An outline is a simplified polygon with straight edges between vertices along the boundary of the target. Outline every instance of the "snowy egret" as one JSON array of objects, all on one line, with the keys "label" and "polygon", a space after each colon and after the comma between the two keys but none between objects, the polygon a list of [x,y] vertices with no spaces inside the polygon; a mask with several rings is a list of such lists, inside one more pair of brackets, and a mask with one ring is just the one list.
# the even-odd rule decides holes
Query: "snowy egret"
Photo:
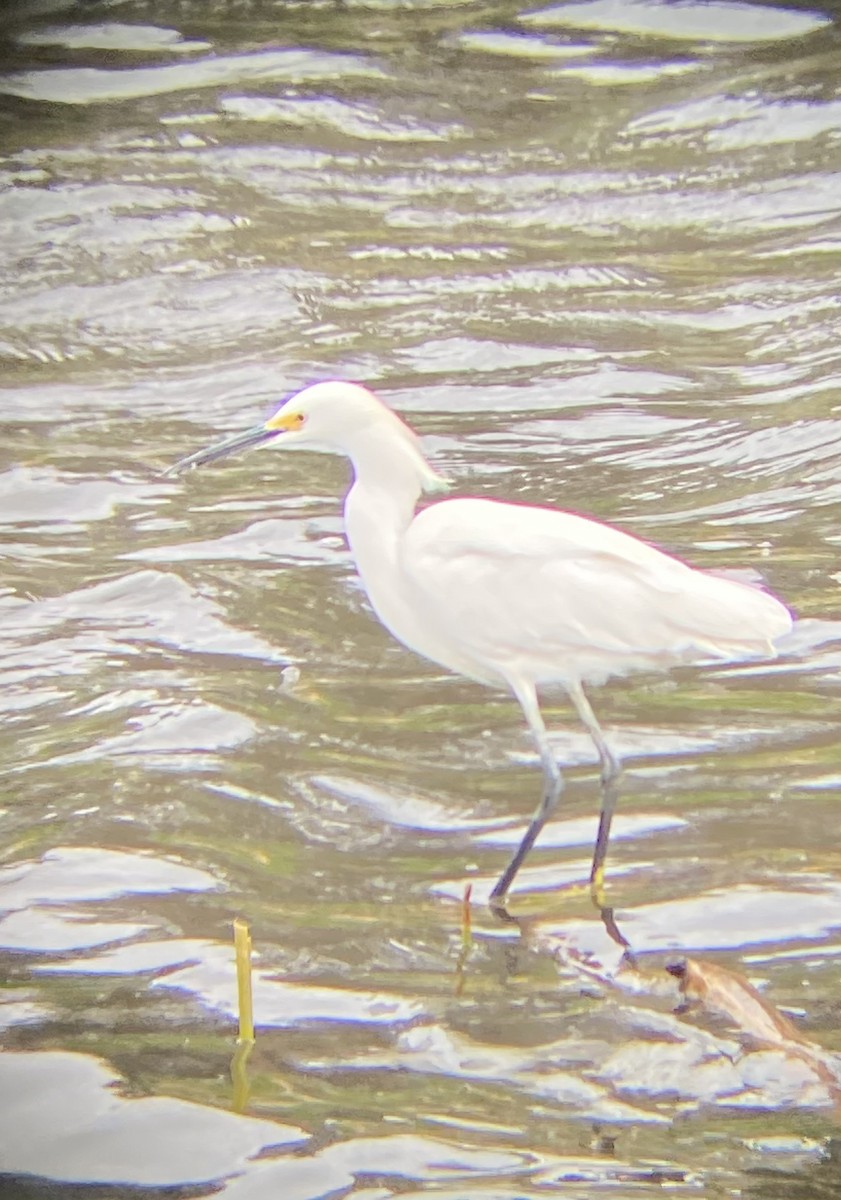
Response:
[{"label": "snowy egret", "polygon": [[563,784],[539,706],[538,688],[559,684],[568,695],[595,746],[601,768],[602,800],[590,885],[600,892],[619,769],[583,688],[635,670],[661,670],[676,665],[775,656],[774,640],[791,629],[792,616],[782,603],[758,587],[695,569],[627,533],[566,511],[476,498],[448,498],[415,512],[421,493],[447,489],[424,456],[415,433],[389,408],[363,386],[333,380],[308,386],[291,397],[263,424],[189,456],[168,468],[171,474],[254,446],[307,447],[345,454],[351,461],[355,478],[344,502],[345,528],[356,566],[375,613],[392,634],[409,648],[455,672],[493,687],[510,690],[519,702],[537,748],[543,774],[542,798],[519,846],[490,894],[500,903],[559,798]]}]

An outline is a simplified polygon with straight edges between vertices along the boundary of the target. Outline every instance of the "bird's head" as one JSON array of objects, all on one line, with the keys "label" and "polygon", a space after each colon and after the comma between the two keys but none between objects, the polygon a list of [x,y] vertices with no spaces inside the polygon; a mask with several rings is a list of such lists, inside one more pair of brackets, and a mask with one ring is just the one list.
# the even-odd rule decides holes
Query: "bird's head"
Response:
[{"label": "bird's head", "polygon": [[389,441],[411,449],[416,459],[421,486],[428,490],[442,490],[447,487],[423,458],[415,435],[392,410],[364,387],[344,381],[325,381],[308,386],[285,400],[273,415],[263,423],[179,460],[164,471],[165,475],[175,474],[251,448],[272,445],[326,450],[346,454],[356,460],[363,445],[377,442],[377,431],[381,434],[379,450],[385,450]]}]

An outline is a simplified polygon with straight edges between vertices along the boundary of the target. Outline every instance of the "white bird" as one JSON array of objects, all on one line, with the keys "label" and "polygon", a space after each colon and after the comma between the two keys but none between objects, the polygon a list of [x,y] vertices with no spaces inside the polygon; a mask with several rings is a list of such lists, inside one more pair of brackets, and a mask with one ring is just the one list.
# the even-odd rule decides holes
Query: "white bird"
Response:
[{"label": "white bird", "polygon": [[492,687],[510,690],[519,702],[537,748],[543,772],[542,797],[520,845],[490,894],[499,905],[559,798],[563,783],[539,708],[538,688],[559,684],[568,694],[597,751],[604,788],[591,875],[591,887],[601,889],[619,769],[583,688],[635,670],[660,670],[681,664],[775,657],[774,641],[792,628],[792,616],[782,603],[758,587],[699,570],[622,531],[566,511],[477,498],[447,498],[416,512],[420,493],[446,490],[447,485],[425,459],[417,437],[393,411],[364,387],[333,380],[308,386],[291,397],[263,424],[185,458],[168,469],[170,474],[258,445],[326,449],[348,456],[355,476],[344,503],[345,528],[356,567],[376,615],[401,643],[444,667]]}]

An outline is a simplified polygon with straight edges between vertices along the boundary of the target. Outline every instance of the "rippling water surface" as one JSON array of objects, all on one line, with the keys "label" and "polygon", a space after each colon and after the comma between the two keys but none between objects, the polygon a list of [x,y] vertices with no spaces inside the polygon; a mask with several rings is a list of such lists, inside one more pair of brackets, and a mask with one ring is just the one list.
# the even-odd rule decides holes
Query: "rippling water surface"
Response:
[{"label": "rippling water surface", "polygon": [[[163,1194],[261,1198],[432,1196],[454,1200],[648,1195],[834,1196],[841,885],[838,819],[838,465],[839,37],[837,8],[659,0],[586,0],[534,8],[513,3],[106,3],[18,4],[3,31],[0,185],[0,455],[2,794],[0,1081],[0,1187],[9,1196]],[[801,618],[776,661],[612,682],[594,704],[626,766],[603,921],[584,891],[599,799],[591,746],[561,698],[548,703],[553,742],[569,779],[563,807],[523,871],[506,925],[474,902],[472,945],[463,948],[461,901],[467,881],[481,901],[536,803],[538,768],[515,703],[420,662],[375,623],[352,569],[339,518],[347,465],[324,455],[260,453],[170,481],[157,472],[176,458],[260,418],[293,388],[334,375],[372,385],[419,430],[435,466],[462,492],[564,506],[617,524],[705,567],[757,569]],[[256,1047],[232,1092],[236,1006],[230,922],[248,919],[255,945]],[[682,954],[700,963],[705,996],[683,997],[665,966]]]}]

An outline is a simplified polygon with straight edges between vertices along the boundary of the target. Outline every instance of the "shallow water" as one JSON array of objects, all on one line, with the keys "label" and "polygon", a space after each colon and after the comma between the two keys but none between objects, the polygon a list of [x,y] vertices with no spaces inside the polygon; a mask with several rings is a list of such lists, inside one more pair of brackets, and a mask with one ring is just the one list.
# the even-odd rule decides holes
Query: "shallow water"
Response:
[{"label": "shallow water", "polygon": [[[0,1075],[0,1189],[13,1196],[76,1195],[218,1194],[238,1198],[629,1196],[648,1193],[807,1197],[835,1195],[839,963],[838,546],[839,25],[830,8],[592,0],[535,9],[511,3],[114,4],[19,4],[4,33],[0,183],[0,421],[2,805]],[[436,467],[462,492],[563,506],[613,522],[705,567],[756,569],[801,618],[776,661],[612,682],[593,701],[626,770],[608,869],[609,912],[602,921],[584,891],[599,799],[591,746],[560,697],[546,706],[568,784],[562,809],[523,870],[505,924],[481,904],[537,800],[537,764],[514,702],[443,673],[395,644],[372,618],[341,535],[345,464],[320,454],[253,454],[171,481],[156,473],[178,457],[260,418],[293,388],[330,375],[368,382],[416,426]],[[248,919],[255,945],[256,1048],[232,1085],[236,1006],[230,922]],[[662,968],[682,954],[701,961],[716,997],[729,979],[738,1000],[681,1010],[677,981]],[[803,1043],[759,1032],[742,978],[791,1018]],[[464,954],[461,900],[473,883],[472,943]]]}]

